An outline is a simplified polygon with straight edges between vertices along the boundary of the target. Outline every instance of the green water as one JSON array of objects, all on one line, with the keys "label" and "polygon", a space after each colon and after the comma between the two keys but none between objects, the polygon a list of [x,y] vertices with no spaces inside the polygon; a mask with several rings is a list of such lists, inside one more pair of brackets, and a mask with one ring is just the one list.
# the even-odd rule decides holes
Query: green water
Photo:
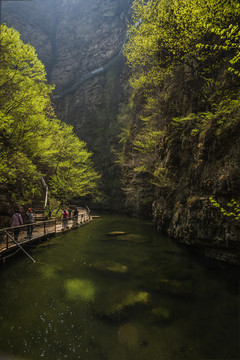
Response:
[{"label": "green water", "polygon": [[[34,249],[27,249],[38,263],[33,264],[25,255],[16,258],[0,268],[0,349],[5,353],[29,359],[61,360],[65,359],[100,360],[152,360],[239,359],[239,289],[236,270],[227,270],[221,266],[211,266],[180,248],[167,237],[157,234],[152,224],[134,219],[116,216],[104,216],[79,229],[74,230],[39,245]],[[123,231],[129,233],[120,237],[105,235],[113,231]]]}]

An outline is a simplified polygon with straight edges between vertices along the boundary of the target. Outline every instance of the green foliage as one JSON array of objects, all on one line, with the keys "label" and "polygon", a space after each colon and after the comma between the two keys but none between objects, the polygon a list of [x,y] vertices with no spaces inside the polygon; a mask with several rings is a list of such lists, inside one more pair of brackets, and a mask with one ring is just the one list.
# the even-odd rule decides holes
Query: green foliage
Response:
[{"label": "green foliage", "polygon": [[52,154],[53,155],[46,160],[52,160],[52,171],[54,170],[49,179],[50,189],[51,193],[58,199],[65,202],[76,196],[84,196],[88,194],[95,193],[97,189],[97,185],[96,180],[100,177],[93,168],[93,165],[91,159],[91,153],[87,152],[85,143],[79,140],[73,132],[73,129],[69,125],[61,124],[60,131],[55,135],[55,139],[57,147],[57,152]]},{"label": "green foliage", "polygon": [[236,200],[232,199],[231,200],[226,206],[226,207],[221,206],[213,197],[210,197],[209,199],[212,206],[219,209],[223,216],[229,217],[236,220],[240,220],[240,205]]},{"label": "green foliage", "polygon": [[173,118],[169,126],[170,137],[173,138],[177,138],[181,139],[185,137],[198,135],[199,134],[206,129],[207,126],[212,119],[214,115],[210,112],[206,112],[202,113],[196,113],[198,114],[190,113],[188,116],[180,117]]},{"label": "green foliage", "polygon": [[[239,41],[240,33],[238,25],[240,16],[240,4],[233,0],[154,0],[134,0],[133,5],[134,16],[133,23],[129,28],[129,41],[125,47],[125,54],[133,73],[131,84],[136,91],[143,88],[152,89],[168,78],[172,77],[180,65],[185,67],[185,81],[193,79],[203,84],[203,95],[207,99],[213,88],[222,86],[217,77],[223,66],[233,77],[239,74],[239,66],[240,52]],[[190,80],[187,86],[192,86]]]},{"label": "green foliage", "polygon": [[142,153],[154,153],[156,149],[156,147],[163,132],[152,129],[148,129],[144,128],[144,130],[139,134],[137,136],[133,143],[136,150]]},{"label": "green foliage", "polygon": [[141,157],[140,155],[139,166],[135,167],[134,171],[139,172],[147,172],[152,175],[154,162],[156,161],[157,151],[157,145],[159,142],[162,135],[162,132],[151,128],[148,126],[144,126],[143,128],[137,135],[133,142],[133,146],[135,150],[136,151],[142,155]]},{"label": "green foliage", "polygon": [[75,196],[83,196],[96,190],[96,182],[98,175],[94,170],[90,159],[91,155],[87,150],[85,144],[74,135],[72,128],[56,119],[51,104],[50,97],[53,87],[46,83],[44,66],[38,59],[33,47],[22,42],[19,34],[16,30],[7,28],[5,25],[1,25],[0,38],[0,147],[1,154],[0,163],[0,184],[8,192],[11,199],[20,204],[25,204],[40,194],[41,186],[40,180],[43,175],[49,185],[50,193],[62,201],[66,201]]},{"label": "green foliage", "polygon": [[174,177],[178,173],[170,171],[177,168],[177,162],[174,158],[175,153],[183,151],[198,141],[199,149],[197,153],[199,166],[203,161],[203,152],[201,147],[209,135],[213,133],[220,137],[224,131],[232,129],[239,122],[240,52],[240,31],[239,27],[240,13],[240,1],[229,0],[133,0],[133,21],[129,28],[129,40],[126,44],[124,52],[132,72],[132,76],[130,82],[133,92],[130,102],[132,112],[129,117],[129,124],[122,136],[125,145],[121,159],[124,169],[126,187],[132,183],[136,184],[132,191],[136,192],[146,180],[158,188],[165,188],[163,192],[167,196],[176,186]]},{"label": "green foliage", "polygon": [[169,170],[165,168],[160,166],[156,166],[153,176],[152,184],[158,187],[163,188],[173,189],[175,188],[175,184],[174,183],[173,178],[170,174]]},{"label": "green foliage", "polygon": [[125,142],[129,135],[130,131],[130,106],[122,103],[122,104],[119,105],[119,112],[117,116],[117,124],[118,122],[120,129],[121,127],[121,132],[119,135],[120,143],[125,143]]}]

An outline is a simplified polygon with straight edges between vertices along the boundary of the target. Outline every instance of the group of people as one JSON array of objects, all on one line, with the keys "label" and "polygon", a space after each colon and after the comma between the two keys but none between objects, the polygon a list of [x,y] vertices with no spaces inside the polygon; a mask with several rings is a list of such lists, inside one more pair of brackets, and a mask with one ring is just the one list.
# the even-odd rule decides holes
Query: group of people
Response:
[{"label": "group of people", "polygon": [[[14,228],[13,230],[14,234],[14,240],[17,241],[18,241],[18,237],[21,229],[19,226],[23,225],[23,219],[21,213],[17,210],[16,209],[10,221],[10,226]],[[26,224],[28,224],[27,229],[27,238],[31,239],[33,231],[34,216],[33,209],[29,207],[26,213]]]},{"label": "group of people", "polygon": [[[71,212],[70,214],[66,208],[64,208],[62,212],[63,226],[64,229],[67,229],[68,227],[68,220],[70,216],[71,218]],[[75,225],[76,226],[78,222],[78,210],[76,207],[73,212],[73,218],[72,216],[73,221],[73,225]]]},{"label": "group of people", "polygon": [[[24,224],[23,219],[21,213],[16,209],[10,221],[10,226],[13,227],[14,239],[16,241],[18,241],[18,239],[21,228],[20,226]],[[34,224],[34,212],[32,208],[28,208],[26,215],[27,233],[26,238],[31,240],[32,236]],[[70,215],[68,211],[65,207],[62,212],[63,226],[64,230],[68,228],[68,220],[71,214],[70,212]],[[73,225],[76,226],[78,223],[78,210],[76,207],[73,211],[73,218],[72,216],[73,221]]]}]

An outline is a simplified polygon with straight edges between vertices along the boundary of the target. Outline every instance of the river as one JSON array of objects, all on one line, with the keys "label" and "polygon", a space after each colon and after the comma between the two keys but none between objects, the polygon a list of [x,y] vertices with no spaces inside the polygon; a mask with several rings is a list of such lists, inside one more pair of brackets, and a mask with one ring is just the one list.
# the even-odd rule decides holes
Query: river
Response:
[{"label": "river", "polygon": [[[171,239],[156,232],[153,223],[125,217],[105,215],[87,225],[51,239],[33,248],[26,248],[37,262],[33,263],[24,254],[3,265],[0,270],[0,348],[4,353],[30,360],[40,359],[55,360],[74,359],[91,360],[156,360],[239,359],[239,286],[236,269],[227,269],[224,265],[211,264],[175,244]],[[128,233],[119,236],[106,234],[117,231]]]}]

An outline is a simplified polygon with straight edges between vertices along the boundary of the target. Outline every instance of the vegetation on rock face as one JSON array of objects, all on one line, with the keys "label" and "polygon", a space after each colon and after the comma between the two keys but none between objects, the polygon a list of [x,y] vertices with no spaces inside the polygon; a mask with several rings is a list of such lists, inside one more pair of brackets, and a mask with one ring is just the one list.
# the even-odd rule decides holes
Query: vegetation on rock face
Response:
[{"label": "vegetation on rock face", "polygon": [[[123,179],[126,196],[126,203],[138,203],[140,208],[144,206],[144,202],[141,196],[136,200],[136,192],[154,194],[163,192],[166,197],[174,192],[179,181],[179,172],[177,168],[184,153],[184,146],[194,147],[196,143],[201,147],[202,140],[210,127],[214,124],[214,130],[219,135],[235,124],[237,119],[233,120],[230,114],[233,108],[239,108],[240,65],[239,61],[240,53],[240,31],[239,27],[240,11],[240,4],[232,0],[200,0],[181,1],[175,0],[134,0],[133,5],[133,23],[129,28],[129,40],[125,47],[125,55],[132,72],[131,83],[133,91],[130,103],[131,107],[131,113],[127,130],[123,129],[124,144],[122,152],[119,156],[123,171]],[[172,155],[175,147],[175,156],[167,157],[166,152],[171,150]]]},{"label": "vegetation on rock face", "polygon": [[212,205],[216,208],[218,208],[223,215],[224,216],[230,217],[231,219],[239,221],[240,217],[240,204],[238,203],[233,199],[228,203],[227,203],[226,207],[222,207],[218,202],[211,197],[209,199]]},{"label": "vegetation on rock face", "polygon": [[[169,1],[165,0],[135,0],[133,4],[134,16],[134,23],[130,28],[130,39],[125,48],[125,53],[133,71],[132,84],[135,90],[146,89],[149,105],[150,93],[154,94],[154,86],[159,87],[159,84],[176,76],[176,71],[183,67],[184,78],[178,79],[183,82],[183,90],[186,94],[191,92],[205,104],[212,105],[208,98],[214,96],[214,101],[221,100],[223,96],[229,98],[229,94],[226,94],[226,89],[232,90],[234,80],[231,75],[239,75],[239,41],[240,37],[239,28],[240,4],[233,0],[224,1],[214,0],[189,0],[173,0]],[[228,72],[229,81],[221,82],[220,70]]]},{"label": "vegetation on rock face", "polygon": [[72,127],[60,122],[55,116],[51,104],[50,97],[53,87],[46,83],[44,66],[38,59],[33,47],[28,44],[24,44],[20,39],[20,34],[15,30],[1,24],[0,41],[0,149],[1,153],[0,164],[0,186],[1,192],[6,192],[9,200],[20,205],[28,203],[39,196],[41,189],[41,177],[44,177],[52,196],[61,201],[68,201],[75,196],[82,196],[96,192],[98,175],[92,166],[91,155],[87,150],[85,143],[79,140],[73,132]]}]

